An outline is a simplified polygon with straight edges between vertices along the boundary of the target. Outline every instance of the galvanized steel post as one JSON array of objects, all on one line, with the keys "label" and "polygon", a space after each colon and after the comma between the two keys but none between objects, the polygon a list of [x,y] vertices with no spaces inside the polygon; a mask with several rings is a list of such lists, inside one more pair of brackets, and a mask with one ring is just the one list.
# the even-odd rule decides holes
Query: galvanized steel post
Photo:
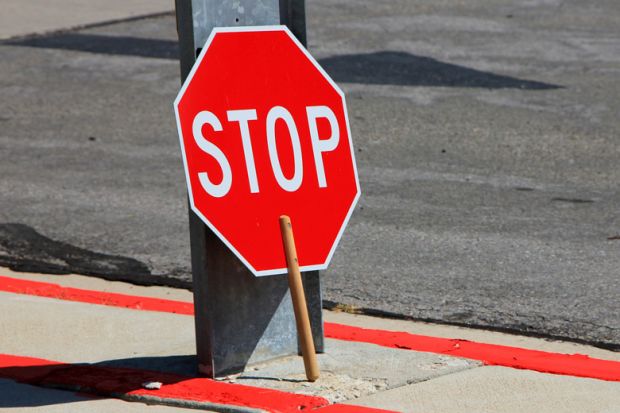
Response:
[{"label": "galvanized steel post", "polygon": [[[255,278],[234,255],[190,209],[189,218],[195,314],[197,354],[200,372],[211,377],[242,370],[247,364],[298,353],[299,349],[292,305],[286,275]],[[201,48],[214,27],[286,24],[305,46],[306,40],[305,13],[305,0],[176,0],[176,14],[179,39],[182,82],[187,77]],[[321,310],[322,305],[319,272],[313,271],[303,274],[304,288],[306,295],[315,345],[318,353],[324,350],[323,328]]]}]

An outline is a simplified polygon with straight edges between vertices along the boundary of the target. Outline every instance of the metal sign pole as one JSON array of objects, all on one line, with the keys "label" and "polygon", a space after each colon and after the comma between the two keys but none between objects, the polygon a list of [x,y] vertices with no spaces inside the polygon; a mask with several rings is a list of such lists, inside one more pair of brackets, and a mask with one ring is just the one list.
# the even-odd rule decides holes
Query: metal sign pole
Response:
[{"label": "metal sign pole", "polygon": [[[197,352],[200,373],[212,377],[240,371],[248,364],[299,352],[299,347],[292,304],[286,276],[254,277],[236,257],[194,213],[189,209],[189,218]],[[213,27],[286,24],[302,43],[306,42],[304,0],[176,0],[176,14],[179,39],[182,82],[186,79],[202,46],[206,41]],[[324,348],[323,328],[321,310],[322,306],[319,271],[310,271],[302,275],[316,350],[321,353]]]}]

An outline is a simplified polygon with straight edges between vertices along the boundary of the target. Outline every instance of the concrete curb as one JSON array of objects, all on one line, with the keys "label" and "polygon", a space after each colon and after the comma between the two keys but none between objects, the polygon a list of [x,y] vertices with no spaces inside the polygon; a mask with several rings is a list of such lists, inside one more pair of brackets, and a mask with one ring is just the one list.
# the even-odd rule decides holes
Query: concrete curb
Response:
[{"label": "concrete curb", "polygon": [[[620,361],[611,353],[578,345],[504,336],[434,326],[339,313],[328,314],[325,332],[329,342],[329,352],[320,355],[322,378],[317,384],[305,383],[301,361],[294,357],[249,366],[244,373],[215,380],[195,377],[192,307],[190,293],[155,287],[139,287],[76,276],[28,276],[7,272],[11,277],[0,277],[0,309],[6,316],[0,335],[12,338],[3,342],[0,353],[0,376],[24,384],[98,395],[107,398],[177,409],[191,408],[219,412],[250,413],[263,412],[298,413],[301,407],[306,411],[345,413],[412,411],[414,406],[430,407],[430,411],[440,411],[437,406],[481,406],[477,412],[498,404],[504,398],[515,406],[527,407],[520,398],[529,392],[550,406],[571,394],[573,404],[586,406],[598,398],[602,407],[613,403],[620,380]],[[462,403],[434,399],[452,386],[453,381],[471,390],[473,397],[460,396]],[[493,379],[524,389],[520,394],[513,394],[494,388]],[[161,381],[161,389],[145,388],[144,382]],[[11,405],[11,396],[7,394],[3,400]],[[552,401],[545,399],[544,392],[552,395]],[[562,375],[535,372],[531,370],[566,374]],[[574,391],[585,385],[588,391]],[[581,351],[589,356],[572,354]],[[539,382],[545,390],[535,388]]]},{"label": "concrete curb", "polygon": [[[326,338],[375,344],[387,347],[420,351],[466,358],[483,362],[485,364],[532,370],[540,372],[613,381],[620,381],[620,362],[593,358],[579,354],[563,354],[455,339],[432,337],[408,333],[356,327],[326,322],[324,325]],[[135,310],[165,312],[186,315],[193,315],[193,305],[187,302],[136,296],[63,287],[59,285],[0,276],[0,291],[54,298],[63,300],[126,308]]]}]

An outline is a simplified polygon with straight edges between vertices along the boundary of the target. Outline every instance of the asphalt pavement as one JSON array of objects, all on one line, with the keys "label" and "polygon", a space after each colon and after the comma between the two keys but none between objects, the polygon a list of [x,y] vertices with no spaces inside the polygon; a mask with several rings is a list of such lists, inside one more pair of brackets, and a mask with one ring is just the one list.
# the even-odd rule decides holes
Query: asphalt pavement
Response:
[{"label": "asphalt pavement", "polygon": [[[428,1],[308,1],[309,49],[346,93],[363,195],[323,281],[325,300],[413,318],[565,338],[620,350],[620,199],[619,76],[620,72],[620,5],[615,1],[582,2],[553,0],[518,2],[476,0],[464,3]],[[40,36],[8,39],[0,47],[0,265],[38,272],[73,272],[148,283],[188,286],[190,278],[186,194],[172,106],[180,82],[174,18],[171,14]]]}]

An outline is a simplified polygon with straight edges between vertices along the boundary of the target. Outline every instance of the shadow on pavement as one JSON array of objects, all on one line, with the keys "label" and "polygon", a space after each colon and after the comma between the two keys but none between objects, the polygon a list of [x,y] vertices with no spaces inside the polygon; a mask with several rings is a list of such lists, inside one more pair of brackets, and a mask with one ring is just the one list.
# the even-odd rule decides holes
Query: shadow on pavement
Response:
[{"label": "shadow on pavement", "polygon": [[198,363],[197,355],[174,355],[172,356],[159,356],[137,357],[104,361],[96,364],[96,366],[147,370],[165,373],[171,373],[190,377],[198,375],[197,367]]},{"label": "shadow on pavement", "polygon": [[72,392],[38,388],[35,389],[28,385],[21,384],[11,380],[0,379],[0,408],[10,408],[48,406],[52,405],[74,403],[86,400]]},{"label": "shadow on pavement", "polygon": [[0,265],[15,271],[26,272],[38,272],[50,274],[65,274],[74,273],[97,276],[112,281],[127,281],[140,285],[166,285],[178,288],[188,288],[188,283],[180,280],[153,274],[146,264],[130,257],[101,253],[92,251],[47,237],[28,225],[17,223],[0,223]]},{"label": "shadow on pavement", "polygon": [[37,272],[56,274],[65,274],[73,272],[89,275],[101,275],[130,274],[148,281],[151,272],[146,265],[132,258],[94,252],[63,242],[49,238],[27,225],[18,223],[0,223],[0,264],[16,271]]},{"label": "shadow on pavement", "polygon": [[383,51],[365,54],[353,54],[337,56],[321,59],[320,63],[336,82],[412,86],[459,87],[476,88],[499,89],[509,88],[531,90],[559,89],[561,86],[495,74],[439,61],[435,59],[403,52],[389,51]]},{"label": "shadow on pavement", "polygon": [[[557,89],[561,86],[540,82],[515,78],[478,70],[458,65],[447,63],[431,58],[398,51],[383,51],[370,53],[340,55],[322,59],[319,62],[336,82],[407,86],[462,87],[470,88],[540,90]],[[61,33],[46,36],[12,40],[4,43],[12,45],[40,48],[70,50],[93,53],[168,59],[179,59],[178,41],[171,40],[78,33]]]},{"label": "shadow on pavement", "polygon": [[172,59],[179,60],[178,42],[170,40],[155,39],[121,36],[114,36],[79,33],[62,33],[45,36],[5,41],[6,44],[39,48],[70,50],[103,54],[133,56],[152,58]]},{"label": "shadow on pavement", "polygon": [[[144,388],[143,383],[156,381],[165,384],[175,384],[196,377],[196,356],[163,356],[113,360],[92,364],[70,364],[31,361],[24,365],[20,365],[0,367],[0,408],[44,406],[84,401],[85,397],[74,393],[78,391],[104,395],[129,393]],[[45,389],[33,389],[19,385],[15,382],[36,386],[65,390],[69,392],[52,391]]]}]

